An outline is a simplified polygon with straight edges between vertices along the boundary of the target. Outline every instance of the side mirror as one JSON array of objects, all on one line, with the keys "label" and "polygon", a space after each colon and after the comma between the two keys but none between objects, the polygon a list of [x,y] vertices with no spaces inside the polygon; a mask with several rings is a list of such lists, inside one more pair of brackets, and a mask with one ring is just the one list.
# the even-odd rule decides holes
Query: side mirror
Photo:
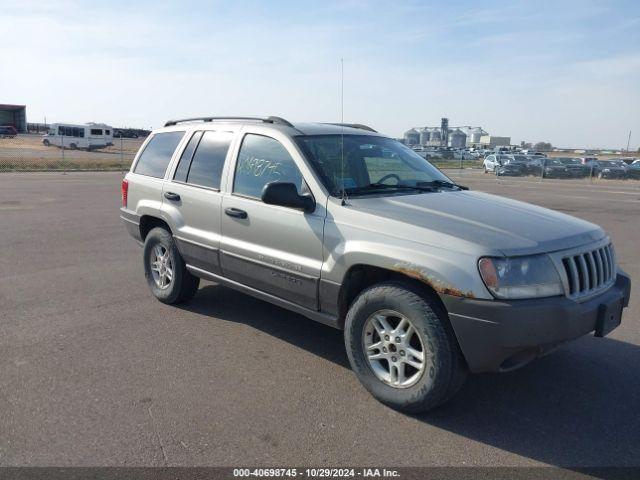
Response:
[{"label": "side mirror", "polygon": [[264,203],[298,209],[302,210],[306,212],[311,212],[315,210],[315,201],[311,195],[299,195],[296,187],[293,183],[283,182],[273,182],[267,184],[263,189],[261,198]]}]

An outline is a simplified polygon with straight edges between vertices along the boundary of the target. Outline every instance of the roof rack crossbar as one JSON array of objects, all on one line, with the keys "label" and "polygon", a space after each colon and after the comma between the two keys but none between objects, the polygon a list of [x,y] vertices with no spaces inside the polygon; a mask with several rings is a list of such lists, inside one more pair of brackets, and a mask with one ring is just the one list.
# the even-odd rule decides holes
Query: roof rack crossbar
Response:
[{"label": "roof rack crossbar", "polygon": [[260,121],[265,123],[280,124],[290,127],[294,127],[291,123],[280,117],[272,116],[266,117],[244,117],[240,116],[230,117],[215,117],[211,116],[209,117],[197,117],[181,119],[172,120],[165,122],[165,127],[174,126],[180,123],[199,121],[205,122],[222,121],[241,121],[245,120],[256,121]]},{"label": "roof rack crossbar", "polygon": [[367,125],[355,123],[327,123],[330,125],[341,126],[359,129],[368,131],[376,133],[378,133],[377,131]]}]

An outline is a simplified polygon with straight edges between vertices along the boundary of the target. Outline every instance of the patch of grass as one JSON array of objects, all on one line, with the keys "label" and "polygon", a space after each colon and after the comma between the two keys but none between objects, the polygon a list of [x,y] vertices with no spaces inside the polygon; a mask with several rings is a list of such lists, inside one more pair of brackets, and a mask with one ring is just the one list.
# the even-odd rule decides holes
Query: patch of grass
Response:
[{"label": "patch of grass", "polygon": [[463,161],[452,159],[453,160],[435,159],[430,159],[430,163],[437,167],[441,169],[461,169],[474,168],[478,169],[482,168],[483,164],[481,160],[463,160]]},{"label": "patch of grass", "polygon": [[131,164],[130,159],[123,162],[111,160],[102,161],[64,160],[53,160],[39,159],[34,161],[12,160],[0,160],[0,172],[18,172],[41,171],[76,171],[80,170],[103,171],[129,169]]}]

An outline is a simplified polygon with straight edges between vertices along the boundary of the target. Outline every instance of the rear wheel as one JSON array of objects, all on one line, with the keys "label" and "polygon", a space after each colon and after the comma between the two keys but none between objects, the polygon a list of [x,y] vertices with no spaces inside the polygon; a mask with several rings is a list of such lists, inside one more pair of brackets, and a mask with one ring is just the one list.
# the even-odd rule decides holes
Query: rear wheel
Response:
[{"label": "rear wheel", "polygon": [[43,145],[48,147],[49,145],[50,147],[50,143],[49,140],[45,139],[44,141],[43,139]]},{"label": "rear wheel", "polygon": [[345,343],[352,368],[365,388],[378,400],[393,408],[409,412],[420,412],[435,408],[450,399],[461,387],[466,377],[467,369],[456,340],[445,313],[435,300],[414,290],[410,286],[397,283],[385,283],[371,287],[358,296],[348,312],[345,325]]},{"label": "rear wheel", "polygon": [[75,143],[71,143],[70,145],[70,149],[72,150],[76,150],[77,149],[77,145]]},{"label": "rear wheel", "polygon": [[172,304],[184,302],[189,300],[196,294],[199,284],[199,279],[188,272],[171,234],[164,228],[156,227],[149,232],[145,240],[144,251],[144,265],[147,282],[154,296],[163,303]]}]

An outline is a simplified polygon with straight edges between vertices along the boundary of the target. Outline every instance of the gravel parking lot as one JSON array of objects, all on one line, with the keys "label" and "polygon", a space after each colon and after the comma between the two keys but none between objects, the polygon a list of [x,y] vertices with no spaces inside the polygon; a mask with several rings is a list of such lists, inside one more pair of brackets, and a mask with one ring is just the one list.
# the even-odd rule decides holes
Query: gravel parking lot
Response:
[{"label": "gravel parking lot", "polygon": [[637,402],[640,397],[640,261],[638,257],[640,182],[575,183],[489,177],[464,171],[451,176],[470,187],[556,209],[602,225],[612,236],[621,266],[633,277],[632,297],[621,326],[605,339],[585,337],[517,372],[472,376],[455,400],[431,414],[415,416],[402,415],[379,404],[363,389],[348,367],[341,332],[206,281],[191,304],[178,308],[162,305],[151,296],[144,281],[140,248],[128,236],[118,217],[120,173],[9,173],[0,175],[0,237],[3,248],[0,265],[0,465],[80,465],[355,466],[492,466],[535,465],[576,466],[640,465],[640,419]]},{"label": "gravel parking lot", "polygon": [[0,172],[6,171],[35,170],[106,169],[116,170],[124,168],[128,169],[144,138],[133,139],[125,138],[113,138],[114,145],[89,151],[81,149],[73,150],[69,148],[62,149],[54,145],[46,146],[42,145],[42,136],[34,134],[21,134],[13,138],[0,138]]}]

